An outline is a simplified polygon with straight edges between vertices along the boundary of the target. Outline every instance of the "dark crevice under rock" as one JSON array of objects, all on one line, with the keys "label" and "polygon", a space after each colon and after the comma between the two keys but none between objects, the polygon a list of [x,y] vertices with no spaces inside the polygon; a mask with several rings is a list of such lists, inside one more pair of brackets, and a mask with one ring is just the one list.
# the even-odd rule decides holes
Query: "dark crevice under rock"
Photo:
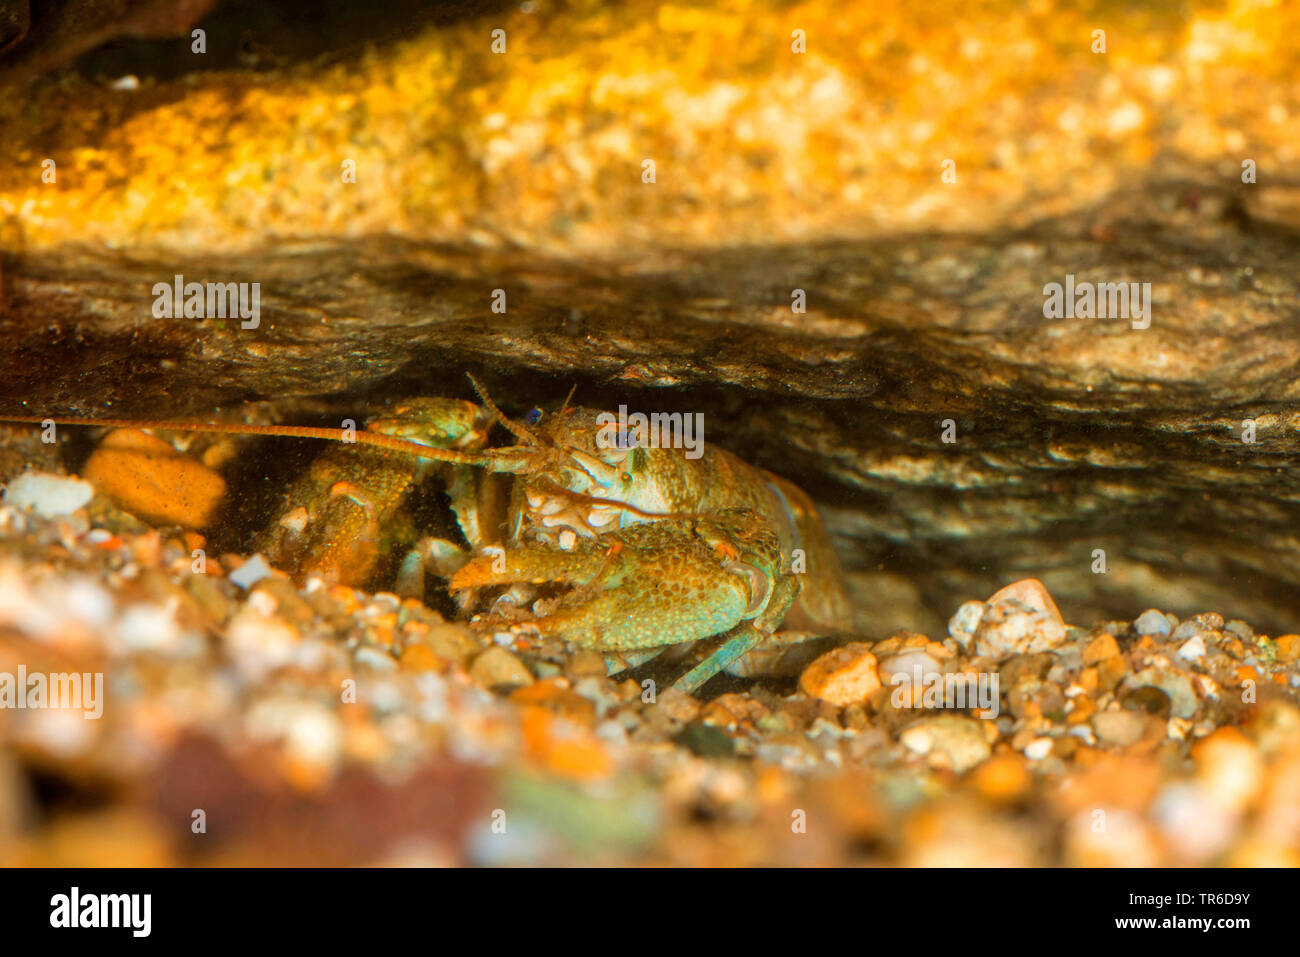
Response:
[{"label": "dark crevice under rock", "polygon": [[[1024,576],[1042,577],[1070,620],[1133,616],[1150,605],[1186,614],[1211,609],[1277,630],[1294,630],[1300,605],[1300,483],[1292,466],[1300,441],[1294,402],[1300,386],[1300,247],[1294,234],[1250,219],[1233,191],[1200,191],[1190,204],[1185,183],[1157,183],[1116,196],[1101,207],[1019,231],[984,235],[909,235],[868,241],[663,253],[654,260],[573,262],[522,250],[420,245],[391,238],[287,244],[238,256],[146,259],[85,247],[4,259],[0,412],[200,418],[245,401],[276,401],[284,417],[357,414],[400,394],[473,395],[463,373],[473,371],[509,412],[558,404],[574,385],[579,404],[705,413],[705,438],[802,483],[822,505],[854,587],[859,629],[874,637],[902,624],[935,632],[959,602]],[[1150,329],[1134,331],[1126,319],[1044,319],[1042,286],[1071,272],[1081,280],[1152,282],[1155,305]],[[243,331],[236,320],[155,319],[150,288],[180,272],[189,280],[261,283],[260,327]],[[507,290],[508,314],[489,311],[494,288]],[[807,290],[808,314],[789,309],[794,288]],[[1107,574],[1093,574],[1094,549],[1105,549]],[[1243,442],[1242,421],[1255,421],[1256,442]],[[947,419],[956,423],[956,443],[941,441]]]}]

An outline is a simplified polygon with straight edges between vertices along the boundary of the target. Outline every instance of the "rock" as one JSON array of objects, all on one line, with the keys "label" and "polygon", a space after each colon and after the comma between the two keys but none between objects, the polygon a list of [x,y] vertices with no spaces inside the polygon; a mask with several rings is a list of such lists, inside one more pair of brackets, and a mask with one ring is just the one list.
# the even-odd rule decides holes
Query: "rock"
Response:
[{"label": "rock", "polygon": [[1146,721],[1142,713],[1126,709],[1099,711],[1092,715],[1091,725],[1099,741],[1105,744],[1117,747],[1128,747],[1141,739],[1145,731]]},{"label": "rock", "polygon": [[596,716],[596,704],[569,688],[567,679],[557,678],[547,678],[528,684],[517,679],[497,681],[496,685],[520,685],[509,696],[510,701],[521,706],[541,707],[584,728],[595,728]]},{"label": "rock", "polygon": [[1104,633],[1091,640],[1083,651],[1082,662],[1085,666],[1097,664],[1106,659],[1121,654],[1114,634]]},{"label": "rock", "polygon": [[1225,630],[1234,634],[1246,641],[1254,641],[1254,630],[1249,624],[1240,620],[1234,619],[1228,621],[1225,625]]},{"label": "rock", "polygon": [[1204,658],[1206,654],[1206,646],[1202,637],[1199,633],[1189,639],[1177,650],[1177,656],[1189,662],[1195,662]]},{"label": "rock", "polygon": [[1290,663],[1300,660],[1300,635],[1294,634],[1286,634],[1274,639],[1274,644],[1276,660],[1282,663]]},{"label": "rock", "polygon": [[1053,741],[1050,737],[1040,737],[1030,742],[1023,750],[1024,756],[1030,760],[1039,761],[1047,757],[1052,753]]},{"label": "rock", "polygon": [[861,703],[874,691],[881,687],[876,658],[864,643],[852,643],[823,654],[806,668],[800,678],[800,687],[806,694],[839,706]]},{"label": "rock", "polygon": [[1000,659],[1011,655],[1041,652],[1059,645],[1065,638],[1065,624],[1054,602],[1042,584],[1037,579],[1027,579],[1006,586],[989,599],[975,636],[976,653]]},{"label": "rock", "polygon": [[673,687],[669,687],[657,695],[655,705],[660,708],[675,721],[686,723],[694,720],[700,713],[700,702],[690,695],[680,691]]},{"label": "rock", "polygon": [[252,678],[258,678],[292,662],[301,636],[295,629],[274,612],[273,601],[265,601],[271,597],[263,592],[254,592],[242,608],[233,615],[226,630],[226,644],[238,667]]},{"label": "rock", "polygon": [[7,484],[2,499],[7,503],[21,509],[30,509],[39,515],[49,518],[70,514],[86,505],[94,495],[94,485],[76,478],[45,472],[28,470]]},{"label": "rock", "polygon": [[938,661],[928,653],[919,649],[911,649],[881,661],[877,669],[880,681],[886,687],[903,689],[904,700],[909,701],[915,706],[919,704],[926,681],[933,675],[943,675],[943,670]]},{"label": "rock", "polygon": [[1199,700],[1187,676],[1183,674],[1155,668],[1148,668],[1127,678],[1125,683],[1136,691],[1145,686],[1159,689],[1167,695],[1170,703],[1170,712],[1174,717],[1187,718],[1194,716],[1199,705]]},{"label": "rock", "polygon": [[499,645],[492,645],[475,658],[469,672],[471,678],[486,687],[521,685],[531,685],[534,680],[532,675],[519,659],[513,654]]},{"label": "rock", "polygon": [[86,479],[126,510],[151,523],[178,525],[187,528],[203,528],[213,522],[226,493],[226,483],[219,474],[178,451],[163,440],[136,430],[120,429],[110,432],[87,461],[84,471]]},{"label": "rock", "polygon": [[731,736],[722,728],[714,724],[691,722],[673,740],[699,757],[731,757],[735,752],[735,744]]},{"label": "rock", "polygon": [[1125,708],[1162,718],[1168,717],[1172,710],[1172,703],[1167,692],[1160,688],[1148,685],[1138,685],[1129,683],[1118,697]]},{"label": "rock", "polygon": [[1178,863],[1189,866],[1206,864],[1230,845],[1236,832],[1237,823],[1236,816],[1210,800],[1202,788],[1190,783],[1169,784],[1156,798],[1151,809],[1151,815]]},{"label": "rock", "polygon": [[1095,807],[1076,814],[1066,825],[1064,859],[1069,867],[1155,867],[1161,860],[1159,842],[1152,830],[1140,816],[1130,811],[1111,807]]},{"label": "rock", "polygon": [[990,758],[977,766],[972,775],[972,784],[985,798],[1000,803],[1011,804],[1027,796],[1033,784],[1033,776],[1022,758],[1013,754],[1003,754]]},{"label": "rock", "polygon": [[1170,634],[1171,628],[1168,618],[1156,609],[1149,609],[1141,614],[1134,622],[1134,629],[1138,635],[1157,635],[1162,636]]},{"label": "rock", "polygon": [[911,751],[927,756],[931,764],[948,768],[961,773],[981,763],[989,757],[991,749],[980,721],[962,716],[945,714],[921,719],[904,730],[900,736],[900,742]]},{"label": "rock", "polygon": [[1197,767],[1198,777],[1209,799],[1215,806],[1234,812],[1243,811],[1256,799],[1264,782],[1264,762],[1253,744],[1236,728],[1227,727],[1219,729],[1193,746],[1191,753]]},{"label": "rock", "polygon": [[948,628],[950,635],[963,649],[967,648],[978,626],[986,608],[985,603],[978,601],[968,601],[963,603],[949,621]]},{"label": "rock", "polygon": [[272,576],[272,570],[262,555],[258,552],[238,567],[229,573],[228,578],[242,589],[248,590],[256,583]]}]

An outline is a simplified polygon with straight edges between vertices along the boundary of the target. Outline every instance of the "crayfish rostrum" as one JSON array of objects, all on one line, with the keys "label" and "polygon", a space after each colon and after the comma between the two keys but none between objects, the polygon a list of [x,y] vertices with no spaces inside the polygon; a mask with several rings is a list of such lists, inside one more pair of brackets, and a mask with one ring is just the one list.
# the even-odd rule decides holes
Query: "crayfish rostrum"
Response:
[{"label": "crayfish rostrum", "polygon": [[[398,574],[398,591],[419,593],[426,569],[449,580],[449,589],[476,626],[527,644],[534,638],[552,639],[603,652],[611,672],[639,663],[672,646],[713,638],[676,686],[691,692],[724,668],[739,672],[788,635],[842,629],[849,614],[840,569],[816,509],[799,487],[714,446],[686,454],[682,448],[650,446],[627,434],[608,435],[610,414],[566,404],[549,414],[535,409],[521,422],[507,418],[475,383],[482,402],[423,397],[398,404],[363,430],[54,417],[54,423],[336,439],[289,488],[277,518],[255,543],[269,561],[299,577],[314,575],[333,583],[364,585],[396,540],[408,543]],[[412,534],[404,501],[431,471],[441,474],[463,541]],[[500,427],[514,443],[492,446],[490,437]],[[50,419],[23,417],[4,420],[48,423]]]}]

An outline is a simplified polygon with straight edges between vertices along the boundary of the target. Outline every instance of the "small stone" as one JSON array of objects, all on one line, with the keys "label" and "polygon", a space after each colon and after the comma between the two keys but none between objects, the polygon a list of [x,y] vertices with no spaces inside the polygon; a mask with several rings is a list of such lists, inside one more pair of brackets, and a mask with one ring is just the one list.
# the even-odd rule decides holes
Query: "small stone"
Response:
[{"label": "small stone", "polygon": [[1226,630],[1236,635],[1246,641],[1253,641],[1254,637],[1254,632],[1252,627],[1244,621],[1234,619],[1227,622],[1225,626]]},{"label": "small stone", "polygon": [[38,515],[49,518],[71,514],[86,505],[94,495],[94,486],[90,483],[77,478],[29,469],[9,483],[3,494],[3,501],[21,509],[30,509]]},{"label": "small stone", "polygon": [[534,679],[529,671],[515,655],[500,646],[493,645],[479,655],[474,661],[470,669],[470,677],[479,683],[489,688],[504,685],[531,685]]},{"label": "small stone", "polygon": [[1181,864],[1204,864],[1231,844],[1238,825],[1233,814],[1209,800],[1202,788],[1190,783],[1175,783],[1165,788],[1152,804],[1151,815]]},{"label": "small stone", "polygon": [[1026,796],[1032,786],[1033,776],[1020,757],[1012,754],[1003,754],[989,759],[978,766],[972,776],[972,782],[976,789],[987,799],[1001,803],[1012,803]]},{"label": "small stone", "polygon": [[1172,705],[1169,696],[1163,689],[1148,685],[1130,687],[1120,698],[1124,708],[1149,714],[1157,717],[1164,718],[1170,714]]},{"label": "small stone", "polygon": [[1065,639],[1066,627],[1058,609],[1043,585],[1036,579],[1026,579],[1007,586],[990,598],[975,637],[975,649],[978,654],[1001,658],[1015,654],[1038,653],[1058,646]]},{"label": "small stone", "polygon": [[1249,740],[1236,728],[1224,727],[1193,745],[1191,755],[1197,766],[1199,779],[1208,797],[1217,807],[1236,812],[1245,809],[1258,794],[1263,784],[1265,771],[1263,759]]},{"label": "small stone", "polygon": [[118,634],[123,643],[130,649],[164,652],[174,650],[179,646],[181,635],[176,619],[177,600],[172,599],[165,605],[133,604],[122,612],[117,625]]},{"label": "small stone", "polygon": [[1099,741],[1117,747],[1127,747],[1137,742],[1143,736],[1146,720],[1141,713],[1131,710],[1098,711],[1091,718],[1092,727]]},{"label": "small stone", "polygon": [[974,634],[978,627],[986,607],[985,603],[978,601],[968,601],[960,606],[948,623],[948,630],[950,635],[963,649],[967,648]]},{"label": "small stone", "polygon": [[1188,640],[1178,649],[1177,653],[1178,657],[1188,661],[1196,661],[1206,656],[1206,647],[1203,639],[1199,633]]},{"label": "small stone", "polygon": [[1097,667],[1099,687],[1106,692],[1111,692],[1130,671],[1128,659],[1122,655],[1115,655],[1100,662]]},{"label": "small stone", "polygon": [[715,757],[731,757],[735,752],[735,743],[725,730],[716,725],[696,722],[688,725],[674,738],[674,742],[700,757],[708,758]]},{"label": "small stone", "polygon": [[[1129,680],[1135,686],[1149,686],[1164,692],[1169,701],[1169,708],[1165,715],[1171,713],[1177,717],[1185,718],[1194,716],[1200,702],[1187,676],[1181,673],[1152,667],[1133,675]],[[1148,713],[1156,713],[1147,708]]]},{"label": "small stone", "polygon": [[822,655],[807,667],[800,678],[800,687],[806,694],[840,706],[860,703],[882,685],[877,670],[877,661],[867,645],[862,643],[851,643]]},{"label": "small stone", "polygon": [[684,723],[694,720],[700,713],[700,703],[692,696],[675,688],[670,687],[657,695],[655,706],[659,707],[670,717],[674,720]]},{"label": "small stone", "polygon": [[1275,655],[1277,661],[1283,663],[1293,662],[1300,658],[1300,635],[1294,634],[1287,634],[1274,639]]},{"label": "small stone", "polygon": [[109,434],[86,462],[84,477],[129,512],[146,521],[200,529],[212,523],[226,492],[226,484],[219,474],[178,451],[165,441],[136,430],[120,429]]},{"label": "small stone", "polygon": [[229,580],[241,588],[247,590],[260,581],[271,576],[273,570],[261,554],[257,553],[229,574]]},{"label": "small stone", "polygon": [[1088,666],[1097,664],[1106,659],[1121,654],[1114,634],[1104,633],[1090,641],[1084,650],[1082,660],[1083,665]]},{"label": "small stone", "polygon": [[904,730],[899,739],[904,746],[916,753],[927,755],[931,764],[940,767],[946,767],[961,773],[985,761],[992,752],[980,721],[957,715],[940,715],[922,719]]},{"label": "small stone", "polygon": [[1168,635],[1172,631],[1169,621],[1164,614],[1154,609],[1149,609],[1141,614],[1134,622],[1134,629],[1138,635]]},{"label": "small stone", "polygon": [[1025,748],[1023,752],[1026,757],[1031,760],[1041,760],[1049,755],[1052,751],[1053,741],[1050,737],[1041,737],[1034,740]]},{"label": "small stone", "polygon": [[582,727],[594,727],[596,719],[596,708],[594,703],[573,691],[568,685],[567,678],[549,678],[516,688],[510,695],[511,702],[522,707],[541,707]]}]

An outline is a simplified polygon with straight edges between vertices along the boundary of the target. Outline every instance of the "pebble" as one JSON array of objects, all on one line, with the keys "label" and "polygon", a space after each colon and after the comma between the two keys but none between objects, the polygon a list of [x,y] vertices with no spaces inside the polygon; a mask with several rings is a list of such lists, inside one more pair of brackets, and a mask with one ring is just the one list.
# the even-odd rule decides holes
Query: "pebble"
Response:
[{"label": "pebble", "polygon": [[978,654],[1001,659],[1011,655],[1038,653],[1056,647],[1065,639],[1066,628],[1059,611],[1042,583],[1036,579],[1025,579],[1006,586],[990,598],[975,636],[975,649]]},{"label": "pebble", "polygon": [[1244,810],[1257,795],[1263,784],[1265,770],[1263,760],[1251,742],[1237,728],[1223,727],[1196,743],[1192,749],[1192,756],[1197,765],[1198,776],[1210,800],[1220,807],[1234,811]]},{"label": "pebble", "polygon": [[121,429],[109,433],[86,462],[84,477],[127,511],[148,522],[200,529],[212,523],[226,493],[226,483],[219,474],[178,451],[165,441],[137,430]]},{"label": "pebble", "polygon": [[972,784],[985,797],[998,803],[1012,803],[1026,796],[1033,785],[1033,776],[1022,759],[1015,754],[1004,754],[987,759],[975,769],[972,775]]},{"label": "pebble", "polygon": [[1084,650],[1082,657],[1082,662],[1085,666],[1097,664],[1104,660],[1120,654],[1118,644],[1114,635],[1107,633],[1098,636],[1088,643]]},{"label": "pebble", "polygon": [[1051,753],[1053,745],[1053,740],[1048,737],[1041,737],[1036,739],[1026,746],[1023,752],[1027,759],[1038,761],[1045,758]]},{"label": "pebble", "polygon": [[1125,709],[1095,712],[1090,721],[1098,740],[1106,744],[1118,747],[1126,747],[1140,740],[1145,730],[1146,720],[1141,712]]},{"label": "pebble", "polygon": [[530,672],[514,654],[499,646],[493,645],[477,656],[470,669],[470,677],[482,685],[489,688],[501,685],[531,685],[534,680]]},{"label": "pebble", "polygon": [[47,518],[68,515],[85,506],[93,497],[94,487],[91,483],[72,477],[34,470],[28,470],[10,482],[4,491],[3,501],[20,509],[30,509],[38,515]]},{"label": "pebble", "polygon": [[274,599],[262,592],[255,592],[240,610],[232,617],[226,630],[226,645],[239,668],[253,680],[259,680],[268,673],[293,661],[300,634],[276,614],[266,611],[265,602],[255,600],[263,595],[274,608]]},{"label": "pebble", "polygon": [[1253,641],[1255,636],[1253,628],[1244,621],[1234,619],[1228,621],[1225,626],[1226,630],[1236,635],[1246,641]]},{"label": "pebble", "polygon": [[1165,839],[1166,844],[1178,857],[1177,863],[1189,865],[1204,864],[1229,846],[1236,828],[1236,817],[1217,804],[1195,783],[1175,783],[1165,787],[1152,804],[1151,816]]},{"label": "pebble", "polygon": [[969,601],[962,604],[950,620],[948,626],[949,634],[963,649],[967,648],[977,629],[987,606],[983,601]]},{"label": "pebble", "polygon": [[874,691],[881,687],[876,658],[864,643],[851,643],[826,653],[812,662],[804,671],[800,678],[800,688],[808,695],[841,706],[861,703]]},{"label": "pebble", "polygon": [[1067,823],[1065,838],[1065,864],[1075,867],[1156,867],[1161,861],[1159,842],[1146,823],[1138,814],[1115,807],[1095,807],[1080,812]]},{"label": "pebble", "polygon": [[1205,657],[1206,653],[1206,647],[1203,639],[1198,632],[1195,636],[1187,640],[1177,651],[1177,655],[1187,661],[1197,661]]},{"label": "pebble", "polygon": [[1137,686],[1148,686],[1160,689],[1168,695],[1172,714],[1177,717],[1183,718],[1192,717],[1196,712],[1199,705],[1199,701],[1187,676],[1181,673],[1154,668],[1148,668],[1131,676],[1128,681]]},{"label": "pebble", "polygon": [[1162,613],[1154,609],[1148,609],[1139,616],[1134,622],[1134,629],[1138,635],[1168,635],[1172,630],[1168,618]]},{"label": "pebble", "polygon": [[984,761],[991,755],[991,748],[979,720],[957,715],[939,715],[922,719],[904,730],[900,736],[900,743],[913,752],[927,756],[933,765],[950,768],[960,774]]},{"label": "pebble", "polygon": [[173,596],[165,606],[139,603],[128,606],[121,614],[117,623],[118,636],[127,647],[135,650],[160,652],[174,650],[180,645],[181,631],[176,620],[177,599]]},{"label": "pebble", "polygon": [[256,553],[228,575],[230,581],[246,591],[258,582],[271,576],[273,571],[262,554]]},{"label": "pebble", "polygon": [[1291,663],[1300,659],[1300,635],[1294,634],[1287,634],[1274,639],[1275,656],[1277,661],[1284,663]]}]

